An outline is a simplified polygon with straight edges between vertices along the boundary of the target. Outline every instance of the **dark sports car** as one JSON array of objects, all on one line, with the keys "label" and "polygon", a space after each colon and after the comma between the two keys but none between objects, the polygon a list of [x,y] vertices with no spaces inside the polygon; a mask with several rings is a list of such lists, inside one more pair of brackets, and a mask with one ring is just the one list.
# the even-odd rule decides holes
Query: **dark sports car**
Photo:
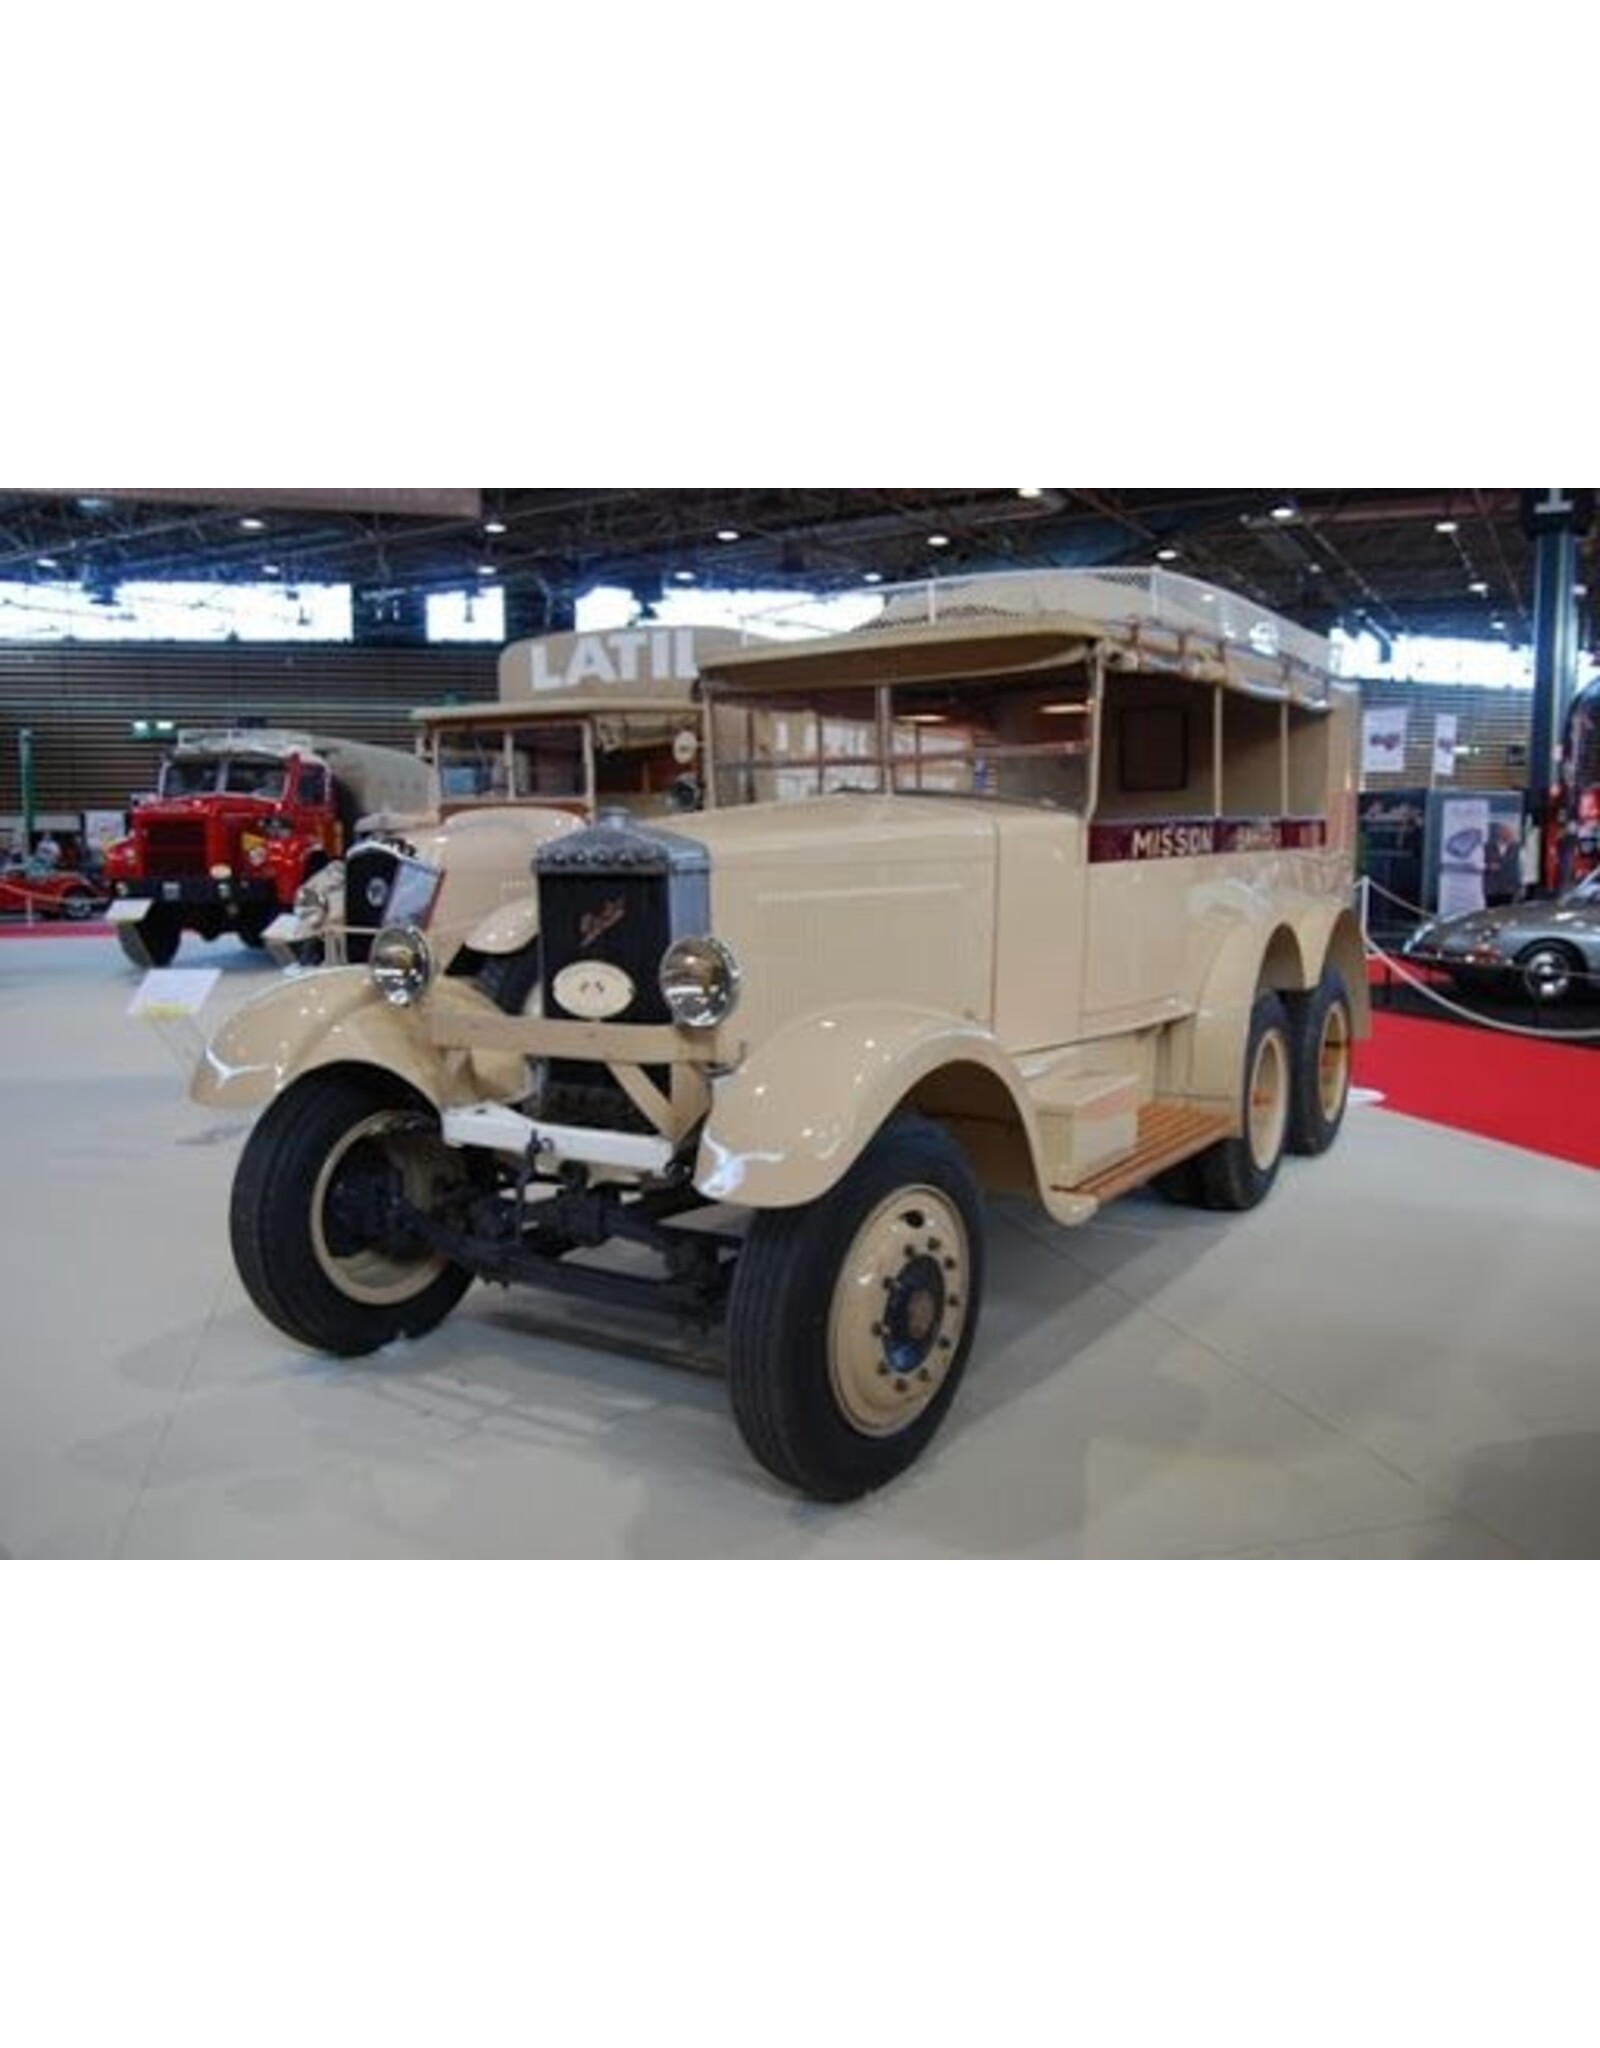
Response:
[{"label": "dark sports car", "polygon": [[1446,972],[1461,987],[1511,986],[1541,1004],[1551,1005],[1586,996],[1600,999],[1600,873],[1595,873],[1564,897],[1470,913],[1424,924],[1405,945],[1404,955],[1413,964]]}]

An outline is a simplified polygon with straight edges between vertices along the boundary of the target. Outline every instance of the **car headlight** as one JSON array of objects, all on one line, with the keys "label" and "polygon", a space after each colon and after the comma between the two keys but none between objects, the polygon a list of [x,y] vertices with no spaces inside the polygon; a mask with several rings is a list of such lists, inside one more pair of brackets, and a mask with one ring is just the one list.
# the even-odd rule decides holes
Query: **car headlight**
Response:
[{"label": "car headlight", "polygon": [[679,1026],[692,1029],[711,1029],[723,1023],[736,1009],[742,979],[737,961],[729,947],[713,937],[694,937],[677,941],[664,955],[659,972],[659,987],[672,1017]]},{"label": "car headlight", "polygon": [[369,958],[369,966],[373,981],[388,1002],[396,1007],[407,1007],[418,1001],[430,985],[434,975],[434,958],[424,934],[413,926],[390,926],[379,932],[373,942]]},{"label": "car headlight", "polygon": [[293,906],[294,914],[308,930],[320,930],[332,916],[334,899],[342,893],[344,885],[344,868],[341,862],[333,862],[306,880],[297,891]]}]

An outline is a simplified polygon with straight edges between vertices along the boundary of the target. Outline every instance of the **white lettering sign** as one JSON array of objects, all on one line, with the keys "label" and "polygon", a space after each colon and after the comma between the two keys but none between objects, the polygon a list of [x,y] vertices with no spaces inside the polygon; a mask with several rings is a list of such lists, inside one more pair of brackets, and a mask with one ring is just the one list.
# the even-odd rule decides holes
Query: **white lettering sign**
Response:
[{"label": "white lettering sign", "polygon": [[665,682],[692,683],[699,676],[692,628],[669,629],[636,629],[533,642],[527,646],[529,684],[533,692],[593,686],[613,687]]},{"label": "white lettering sign", "polygon": [[1215,852],[1215,832],[1211,824],[1164,824],[1135,830],[1132,836],[1131,857],[1135,861],[1207,856]]}]

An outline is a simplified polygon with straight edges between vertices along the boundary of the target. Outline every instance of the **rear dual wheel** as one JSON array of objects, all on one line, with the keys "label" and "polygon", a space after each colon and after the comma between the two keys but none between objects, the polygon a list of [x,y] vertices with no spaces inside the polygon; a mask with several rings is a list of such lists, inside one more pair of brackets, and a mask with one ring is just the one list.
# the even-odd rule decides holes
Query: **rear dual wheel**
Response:
[{"label": "rear dual wheel", "polygon": [[1339,1137],[1348,1105],[1353,1067],[1354,1025],[1348,992],[1341,976],[1330,968],[1315,991],[1286,1001],[1272,990],[1259,993],[1252,1010],[1242,1086],[1241,1134],[1158,1176],[1157,1186],[1171,1202],[1239,1213],[1258,1206],[1272,1190],[1286,1152],[1309,1158],[1327,1153]]},{"label": "rear dual wheel", "polygon": [[1275,1183],[1288,1142],[1295,1066],[1288,1017],[1281,997],[1266,990],[1255,998],[1246,1049],[1242,1098],[1242,1129],[1238,1136],[1213,1146],[1195,1161],[1198,1193],[1205,1206],[1214,1210],[1247,1211],[1263,1202]]},{"label": "rear dual wheel", "polygon": [[1289,1151],[1304,1157],[1322,1156],[1336,1143],[1347,1111],[1352,1080],[1355,1033],[1350,997],[1341,975],[1329,968],[1315,992],[1291,999],[1288,1008],[1293,1076],[1288,1137]]}]

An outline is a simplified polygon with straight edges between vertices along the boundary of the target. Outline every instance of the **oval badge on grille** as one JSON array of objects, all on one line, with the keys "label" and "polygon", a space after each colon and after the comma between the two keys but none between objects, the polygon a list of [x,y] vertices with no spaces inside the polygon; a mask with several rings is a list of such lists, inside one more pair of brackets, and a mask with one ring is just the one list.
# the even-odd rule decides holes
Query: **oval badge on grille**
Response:
[{"label": "oval badge on grille", "polygon": [[602,1021],[622,1015],[633,1004],[637,991],[633,979],[625,970],[608,962],[574,962],[554,978],[553,993],[557,1001],[570,1015],[588,1021]]}]

